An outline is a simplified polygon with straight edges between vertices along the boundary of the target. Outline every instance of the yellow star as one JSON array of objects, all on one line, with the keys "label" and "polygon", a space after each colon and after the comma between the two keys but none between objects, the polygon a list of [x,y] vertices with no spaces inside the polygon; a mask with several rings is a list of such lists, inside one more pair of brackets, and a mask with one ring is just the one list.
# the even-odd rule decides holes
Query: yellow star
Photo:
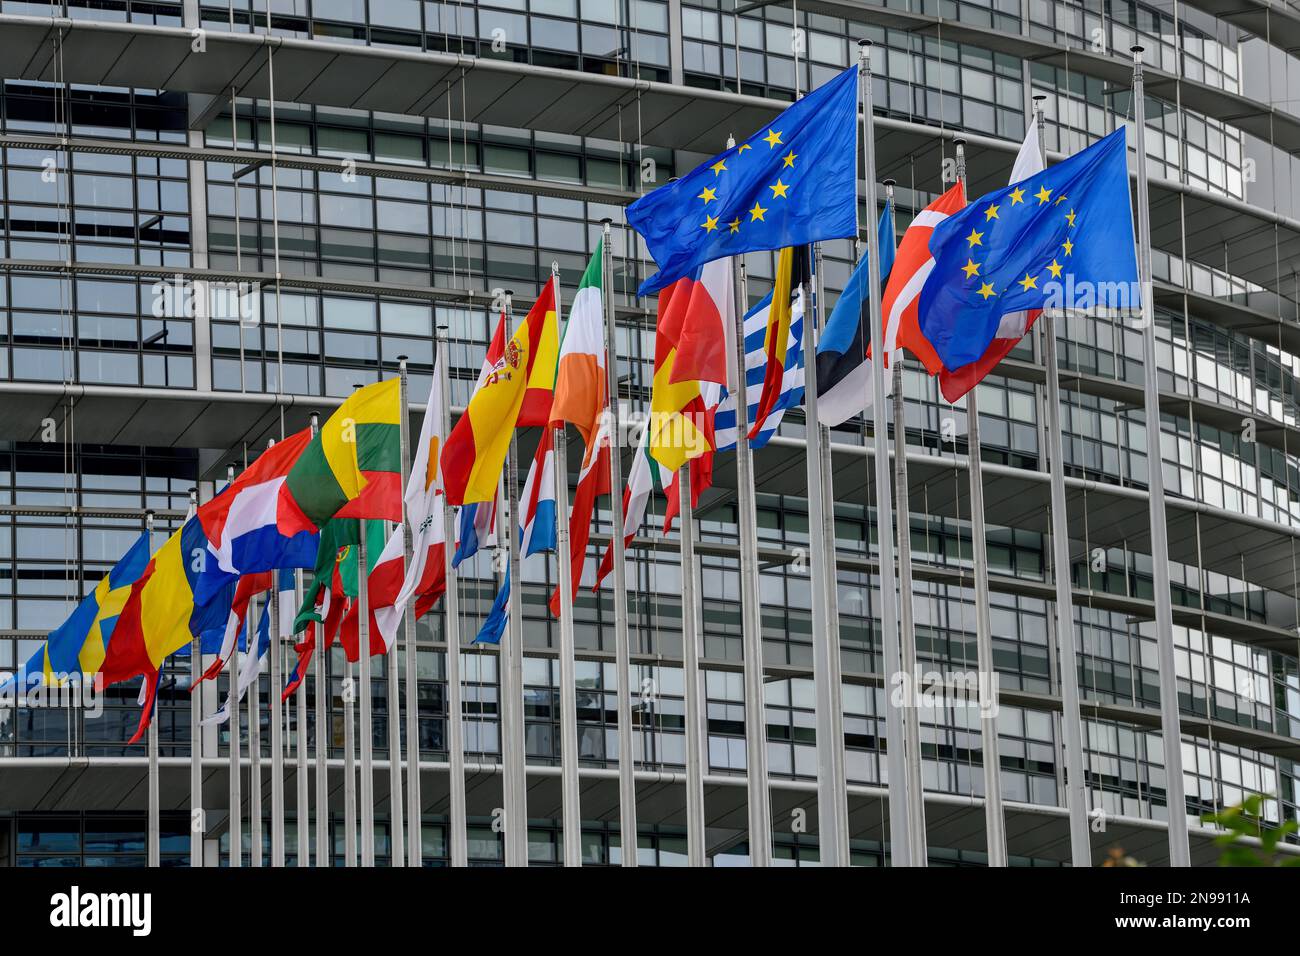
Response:
[{"label": "yellow star", "polygon": [[769,148],[775,148],[776,145],[782,145],[781,132],[770,129],[768,135],[762,138],[769,144]]},{"label": "yellow star", "polygon": [[969,246],[982,245],[982,237],[983,233],[978,232],[972,228],[971,234],[967,238]]},{"label": "yellow star", "polygon": [[773,198],[788,198],[788,191],[790,187],[779,180],[776,184],[768,187],[773,191]]},{"label": "yellow star", "polygon": [[1032,288],[1037,290],[1037,278],[1026,273],[1024,279],[1018,281],[1024,291],[1027,291]]},{"label": "yellow star", "polygon": [[725,160],[720,159],[710,167],[715,172],[715,176],[726,170]]},{"label": "yellow star", "polygon": [[1067,200],[1068,197],[1064,194],[1062,194],[1055,200],[1054,205],[1058,205],[1063,202]]},{"label": "yellow star", "polygon": [[767,210],[757,203],[755,205],[749,212],[751,216],[751,221],[765,221],[764,216]]},{"label": "yellow star", "polygon": [[703,200],[705,205],[712,201],[716,201],[716,191],[710,187],[705,187],[701,194],[697,197]]},{"label": "yellow star", "polygon": [[1052,263],[1047,268],[1053,278],[1060,278],[1061,272],[1063,268],[1055,258]]},{"label": "yellow star", "polygon": [[989,283],[983,283],[977,294],[982,296],[984,300],[996,295],[992,285]]},{"label": "yellow star", "polygon": [[1045,186],[1042,186],[1038,192],[1033,195],[1039,199],[1040,205],[1047,202],[1050,199],[1052,191]]},{"label": "yellow star", "polygon": [[1071,209],[1070,213],[1067,214],[1065,218],[1066,218],[1070,226],[1074,228],[1076,216],[1075,210]]},{"label": "yellow star", "polygon": [[1024,192],[1023,188],[1016,188],[1009,194],[1011,198],[1011,203],[1014,207],[1015,204],[1023,203]]},{"label": "yellow star", "polygon": [[1067,239],[1062,245],[1066,256],[1071,256],[1072,254],[1073,243]]},{"label": "yellow star", "polygon": [[968,258],[968,262],[962,269],[968,279],[979,274],[979,265]]},{"label": "yellow star", "polygon": [[741,222],[738,217],[728,224],[731,233],[734,234],[738,232],[740,228]]},{"label": "yellow star", "polygon": [[986,217],[986,221],[998,218],[998,214],[999,206],[995,205],[991,205],[985,212]]},{"label": "yellow star", "polygon": [[718,228],[718,217],[714,217],[706,216],[706,221],[700,226],[710,233]]},{"label": "yellow star", "polygon": [[792,151],[784,157],[783,161],[786,168],[792,168],[797,155]]},{"label": "yellow star", "polygon": [[752,149],[752,145],[745,143],[740,145],[737,151],[738,155],[748,150]]}]

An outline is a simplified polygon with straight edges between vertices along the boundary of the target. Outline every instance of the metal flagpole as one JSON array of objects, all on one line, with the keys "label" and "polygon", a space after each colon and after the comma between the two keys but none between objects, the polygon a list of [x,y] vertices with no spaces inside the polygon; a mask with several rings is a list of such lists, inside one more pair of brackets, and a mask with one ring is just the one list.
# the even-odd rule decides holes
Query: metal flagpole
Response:
[{"label": "metal flagpole", "polygon": [[[882,327],[878,231],[869,223],[867,230],[869,270],[868,277],[872,351],[873,358],[872,387],[874,474],[876,489],[876,523],[880,557],[881,631],[886,682],[885,687],[890,856],[892,866],[912,866],[903,726],[903,709],[894,701],[893,686],[902,673],[893,546],[894,542],[893,513],[890,492],[889,440],[884,390],[885,362]],[[866,186],[865,202],[869,215],[875,216],[877,208],[875,172],[874,125],[870,60],[871,40],[859,40],[859,76],[861,87],[863,146]]]},{"label": "metal flagpole", "polygon": [[[526,789],[526,760],[523,703],[523,640],[520,568],[518,454],[517,430],[512,428],[506,465],[507,516],[497,526],[505,533],[508,546],[508,578],[510,586],[506,646],[499,656],[502,692],[501,717],[502,721],[503,801],[505,805],[505,857],[507,866],[524,867],[528,865],[528,827]],[[507,337],[514,334],[512,291],[506,290]]]},{"label": "metal flagpole", "polygon": [[[260,867],[264,865],[262,849],[262,766],[260,712],[260,662],[252,666],[258,667],[258,676],[249,687],[247,701],[250,766],[249,809],[250,854],[250,866]],[[258,637],[257,632],[258,616],[253,609],[256,599],[250,605],[246,623],[247,649],[245,654],[258,655]],[[232,696],[232,714],[237,719],[239,710],[237,698]]]},{"label": "metal flagpole", "polygon": [[[444,566],[446,586],[444,597],[445,668],[447,687],[447,729],[446,736],[449,759],[449,855],[452,867],[467,867],[467,840],[462,689],[461,678],[460,618],[458,572],[452,565],[456,541],[454,511],[442,498],[444,529]],[[447,347],[446,325],[436,329],[438,354],[436,369],[440,372],[432,387],[441,389],[441,435],[443,439],[450,434],[451,398],[449,378],[449,351]]]},{"label": "metal flagpole", "polygon": [[[405,611],[403,621],[403,640],[406,654],[405,665],[407,778],[406,783],[407,861],[412,868],[422,866],[422,806],[420,768],[418,669],[417,634],[414,597]],[[400,436],[402,452],[402,525],[404,533],[403,580],[413,561],[413,530],[409,525],[404,492],[411,480],[411,440],[407,410],[409,399],[408,356],[398,356],[401,394]],[[395,691],[390,697],[390,750],[399,733],[400,717]],[[396,689],[396,663],[389,671],[392,685]],[[398,805],[398,790],[393,790],[393,807]],[[400,775],[393,780],[400,787]],[[440,388],[436,380],[430,387]],[[394,848],[394,861],[399,856]]]},{"label": "metal flagpole", "polygon": [[631,702],[631,682],[630,641],[627,614],[627,582],[623,531],[624,520],[622,504],[621,446],[619,430],[616,320],[613,299],[614,288],[611,220],[603,219],[603,259],[602,302],[605,320],[608,428],[613,564],[613,604],[615,615],[615,654],[617,677],[617,721],[621,865],[629,867],[638,865],[637,814]]},{"label": "metal flagpole", "polygon": [[[562,422],[554,431],[556,522],[557,587],[560,599],[559,630],[560,637],[559,664],[560,729],[563,863],[566,867],[582,866],[580,787],[578,767],[579,758],[577,737],[575,641],[574,635],[570,543],[570,504],[566,429]],[[558,263],[553,263],[551,280],[554,284],[557,315],[559,310]]]},{"label": "metal flagpole", "polygon": [[[825,603],[828,610],[826,631],[830,649],[826,681],[828,688],[842,687],[842,669],[838,606],[838,582],[832,453],[830,427],[820,425],[822,462],[821,466],[824,531],[826,577],[825,582]],[[842,695],[836,692],[826,702],[829,709],[831,739],[837,743],[833,756],[842,764],[836,773],[846,782],[846,772],[842,766],[844,762],[844,720]],[[820,244],[817,248],[818,262],[816,273],[818,303],[826,302],[822,274]],[[843,820],[847,820],[847,782],[844,787],[836,787],[835,798],[843,804],[843,810],[836,810]],[[850,834],[846,828],[844,865],[851,863]],[[859,239],[854,239],[854,262],[859,259]],[[824,324],[827,317],[819,304],[819,320]],[[815,355],[812,360],[815,370]]]},{"label": "metal flagpole", "polygon": [[[239,656],[237,639],[227,662],[228,689],[230,702],[228,723],[229,735],[229,782],[228,832],[229,840],[228,865],[233,869],[242,865],[242,813],[240,731],[240,718],[236,695],[238,683]],[[235,465],[229,464],[227,471],[228,485],[234,481]]]},{"label": "metal flagpole", "polygon": [[688,866],[701,867],[706,865],[705,809],[703,780],[707,733],[701,696],[699,634],[702,618],[698,570],[694,546],[695,529],[693,511],[690,466],[688,461],[679,471],[679,515],[682,583],[682,652],[686,757],[686,809]]},{"label": "metal flagpole", "polygon": [[[390,866],[400,868],[406,865],[406,836],[405,803],[410,797],[403,789],[401,691],[398,658],[399,641],[395,635],[392,647],[385,653],[387,722],[387,744],[389,764]],[[410,472],[409,393],[406,356],[399,356],[399,459],[401,463],[401,519],[393,531],[400,529],[403,535],[403,581],[412,556],[412,541],[405,517],[405,492]],[[402,644],[410,661],[415,659],[413,642],[410,638],[414,631],[414,601],[403,616],[406,623]],[[408,710],[414,708],[415,700],[408,696]],[[405,670],[408,679],[414,676],[409,665]]]},{"label": "metal flagpole", "polygon": [[354,711],[357,691],[353,665],[345,659],[342,695],[344,706],[344,807],[345,829],[345,867],[357,866],[357,790],[356,745],[354,729]]},{"label": "metal flagpole", "polygon": [[[158,695],[161,691],[161,675],[156,678],[158,685],[151,705],[154,712],[150,715],[147,736],[147,865],[151,867],[160,867],[160,819],[159,764]],[[151,542],[154,522],[154,511],[150,508],[145,515],[145,527]]]},{"label": "metal flagpole", "polygon": [[[752,456],[748,438],[749,420],[746,396],[744,315],[748,301],[743,262],[733,257],[735,346],[727,354],[728,392],[736,396],[738,533],[740,558],[745,739],[746,745],[747,808],[751,866],[770,867],[772,856],[771,803],[767,770],[765,692],[756,534],[756,516]],[[734,147],[734,138],[728,137],[728,148]]]},{"label": "metal flagpole", "polygon": [[[201,697],[191,689],[190,719],[190,865],[195,868],[204,866],[203,841],[206,829],[205,812],[202,805],[202,731],[200,712]],[[192,689],[198,686],[203,672],[201,640],[196,636],[191,643],[190,674],[190,685]],[[189,493],[191,512],[196,511],[198,503],[198,488],[190,488]]]},{"label": "metal flagpole", "polygon": [[372,722],[370,629],[369,625],[367,521],[361,518],[359,526],[358,565],[358,627],[359,683],[358,733],[360,748],[360,781],[359,794],[361,867],[372,868],[375,862],[374,819],[373,730]]},{"label": "metal flagpole", "polygon": [[[272,572],[272,586],[267,598],[274,610],[274,628],[271,633],[268,651],[269,665],[270,738],[271,752],[271,866],[281,868],[285,865],[284,800],[284,740],[283,711],[280,692],[283,682],[281,655],[283,644],[280,633],[284,614],[288,613],[280,594],[279,569]],[[268,441],[268,450],[275,442]]]},{"label": "metal flagpole", "polygon": [[820,244],[815,249],[816,292],[815,311],[804,286],[799,292],[804,296],[803,325],[804,384],[807,454],[808,519],[810,538],[810,583],[813,596],[811,617],[816,720],[818,839],[820,862],[825,866],[849,866],[848,810],[842,729],[837,737],[835,714],[838,708],[842,727],[842,700],[838,664],[839,645],[829,625],[834,606],[828,599],[828,553],[823,445],[829,438],[819,421],[815,355],[814,317],[823,322],[824,302]]},{"label": "metal flagpole", "polygon": [[[1081,722],[1072,593],[1069,528],[1064,479],[1063,443],[1060,416],[1059,368],[1055,325],[1056,313],[1045,309],[1042,314],[1046,392],[1046,412],[1048,467],[1050,479],[1052,565],[1055,589],[1054,611],[1061,656],[1059,671],[1062,701],[1062,729],[1072,866],[1086,868],[1091,865],[1090,835],[1087,817],[1088,795],[1083,766]],[[1035,96],[1034,119],[1037,127],[1040,155],[1046,166],[1046,146],[1043,114]]]},{"label": "metal flagpole", "polygon": [[1172,617],[1165,496],[1162,465],[1158,370],[1153,315],[1151,248],[1145,138],[1145,108],[1142,45],[1131,47],[1134,67],[1133,90],[1137,164],[1137,208],[1143,347],[1145,421],[1147,429],[1148,485],[1156,628],[1159,669],[1162,735],[1164,739],[1170,866],[1191,866],[1181,747],[1182,739],[1172,631]]},{"label": "metal flagpole", "polygon": [[[903,367],[901,351],[896,351],[891,359],[895,505],[898,525],[899,607],[903,672],[906,676],[905,686],[913,693],[918,686],[918,668],[912,599],[913,587],[910,530],[910,488],[906,455],[906,416],[903,386]],[[919,713],[914,696],[910,692],[903,701],[904,733],[908,786],[908,826],[914,864],[923,867],[928,865],[924,800],[923,767],[920,746]],[[892,207],[894,200],[894,179],[883,181],[887,203]]]},{"label": "metal flagpole", "polygon": [[[1000,759],[997,722],[997,700],[998,678],[993,667],[982,468],[982,449],[979,426],[978,389],[977,385],[966,394],[968,445],[968,464],[972,537],[973,583],[976,609],[978,686],[992,696],[991,707],[981,707],[981,736],[987,852],[989,866],[1007,866],[1007,858],[1000,778]],[[965,193],[966,179],[964,140],[955,140],[957,172]]]},{"label": "metal flagpole", "polygon": [[[307,772],[307,710],[306,697],[307,681],[304,673],[294,694],[295,705],[296,749],[295,783],[296,787],[296,851],[298,868],[310,865],[310,855],[308,839],[309,821],[309,790]],[[295,582],[293,604],[294,609],[300,606],[303,596],[302,571],[294,570]]]},{"label": "metal flagpole", "polygon": [[[387,742],[389,765],[390,849],[390,866],[400,868],[406,865],[406,843],[405,802],[407,797],[403,787],[402,753],[401,737],[402,733],[398,657],[398,642],[395,636],[393,645],[385,655],[386,674]],[[412,546],[403,521],[401,525],[406,536],[405,552],[410,552]],[[400,406],[403,422],[407,417],[407,405],[404,398]],[[413,648],[407,643],[407,656],[414,657]],[[413,603],[405,617],[410,618],[414,613]]]},{"label": "metal flagpole", "polygon": [[[314,751],[315,811],[314,849],[316,867],[330,867],[333,861],[333,850],[330,823],[328,773],[328,755],[329,743],[332,738],[332,725],[329,715],[330,686],[327,677],[326,649],[322,639],[323,625],[318,624],[312,629],[317,641],[313,651],[314,709],[315,741]],[[319,414],[313,411],[310,415],[310,426],[313,437],[319,432]],[[332,582],[326,581],[326,588],[331,587]]]}]

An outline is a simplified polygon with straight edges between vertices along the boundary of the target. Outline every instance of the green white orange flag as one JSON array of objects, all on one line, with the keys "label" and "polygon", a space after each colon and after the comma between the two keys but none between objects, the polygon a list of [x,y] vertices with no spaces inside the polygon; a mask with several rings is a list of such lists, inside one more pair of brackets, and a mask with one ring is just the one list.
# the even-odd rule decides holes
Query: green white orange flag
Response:
[{"label": "green white orange flag", "polygon": [[589,261],[572,304],[560,349],[554,399],[551,411],[551,425],[572,423],[581,435],[585,446],[590,446],[605,405],[606,376],[604,332],[604,306],[602,285],[603,267],[603,238],[598,243]]},{"label": "green white orange flag", "polygon": [[401,520],[400,379],[394,378],[363,387],[350,395],[326,422],[304,450],[281,485],[277,521],[281,535],[319,528],[332,518]]}]

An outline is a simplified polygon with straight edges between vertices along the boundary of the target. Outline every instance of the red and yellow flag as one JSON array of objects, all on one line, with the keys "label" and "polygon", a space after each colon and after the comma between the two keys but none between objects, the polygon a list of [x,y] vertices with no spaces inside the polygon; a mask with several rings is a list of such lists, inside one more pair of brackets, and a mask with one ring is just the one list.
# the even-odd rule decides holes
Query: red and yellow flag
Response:
[{"label": "red and yellow flag", "polygon": [[548,283],[544,292],[480,382],[465,411],[447,439],[441,456],[447,502],[456,505],[494,500],[513,428],[532,424],[545,425],[549,419],[556,372],[558,337],[553,283]]}]

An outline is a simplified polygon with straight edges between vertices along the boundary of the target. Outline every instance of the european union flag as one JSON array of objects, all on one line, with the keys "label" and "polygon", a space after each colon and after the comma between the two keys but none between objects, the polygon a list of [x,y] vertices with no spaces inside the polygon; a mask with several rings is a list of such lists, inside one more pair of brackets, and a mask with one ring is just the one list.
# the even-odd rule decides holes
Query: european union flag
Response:
[{"label": "european union flag", "polygon": [[858,67],[852,67],[790,107],[747,140],[706,162],[678,181],[662,186],[631,204],[626,211],[627,221],[641,235],[660,270],[641,285],[637,295],[651,295],[710,261],[750,251],[772,250],[835,238],[852,237],[856,232],[857,99]]},{"label": "european union flag", "polygon": [[947,369],[954,371],[981,358],[995,337],[1002,314],[1034,309],[1134,310],[1140,307],[1141,292],[1139,287],[1124,130],[1120,129],[1092,146],[1030,178],[985,196],[936,227],[929,244],[936,263],[921,292],[918,322]]}]

